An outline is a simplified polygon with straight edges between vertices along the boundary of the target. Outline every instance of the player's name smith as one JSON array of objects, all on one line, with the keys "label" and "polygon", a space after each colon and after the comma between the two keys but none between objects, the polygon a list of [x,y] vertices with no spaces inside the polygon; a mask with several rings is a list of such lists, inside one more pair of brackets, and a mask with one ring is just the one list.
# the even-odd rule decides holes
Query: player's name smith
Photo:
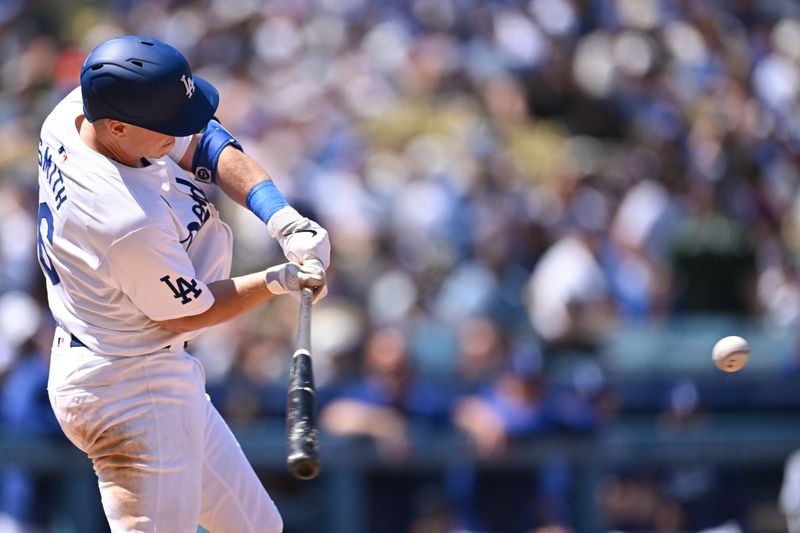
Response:
[{"label": "player's name smith", "polygon": [[[38,145],[38,165],[41,172],[50,187],[54,197],[56,210],[60,208],[67,199],[67,195],[62,173],[57,164],[53,160],[53,155],[56,151],[46,144],[40,139]],[[209,201],[203,190],[196,186],[191,181],[175,177],[180,189],[194,200],[191,210],[197,220],[189,222],[186,227],[188,236],[180,242],[188,249],[196,235],[210,217],[210,213],[207,207]],[[63,144],[57,151],[60,163],[64,163],[69,159]],[[162,196],[165,202],[169,205],[166,199]]]},{"label": "player's name smith", "polygon": [[[57,211],[67,199],[67,196],[61,171],[52,159],[52,152],[49,146],[46,145],[39,139],[38,148],[38,166],[50,187],[56,203]],[[67,160],[66,151],[62,145],[58,151],[63,159],[62,162]]]}]

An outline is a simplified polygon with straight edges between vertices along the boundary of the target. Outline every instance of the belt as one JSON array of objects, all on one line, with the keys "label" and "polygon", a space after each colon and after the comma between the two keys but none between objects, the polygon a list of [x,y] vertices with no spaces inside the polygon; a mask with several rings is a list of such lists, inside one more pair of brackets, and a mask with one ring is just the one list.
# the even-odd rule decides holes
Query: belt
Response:
[{"label": "belt", "polygon": [[[86,345],[78,338],[73,334],[70,334],[70,347],[86,347]],[[188,341],[183,342],[183,347],[185,350],[188,346]],[[162,349],[170,349],[172,345],[167,345]]]}]

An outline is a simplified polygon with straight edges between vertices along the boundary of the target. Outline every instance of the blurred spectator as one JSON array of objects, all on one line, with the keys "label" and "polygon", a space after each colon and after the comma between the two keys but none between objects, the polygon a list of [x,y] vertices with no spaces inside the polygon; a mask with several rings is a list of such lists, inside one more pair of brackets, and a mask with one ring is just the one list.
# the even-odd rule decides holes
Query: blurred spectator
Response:
[{"label": "blurred spectator", "polygon": [[[29,313],[42,311],[21,299],[12,303],[10,297],[0,298],[0,307],[4,312],[9,305],[14,306],[13,312],[19,320],[26,321],[31,320],[33,328],[18,347],[18,356],[4,372],[0,394],[0,428],[7,438],[44,438],[61,442],[65,439],[52,412],[47,394],[47,386],[50,346],[53,330],[50,320],[38,325],[38,320]],[[47,474],[34,474],[15,466],[3,466],[0,470],[0,530],[12,532],[28,532],[45,531],[53,517],[53,509],[58,507],[59,495],[57,485],[53,487]],[[0,312],[9,321],[8,314]]]},{"label": "blurred spectator", "polygon": [[508,439],[521,438],[541,433],[550,428],[551,420],[545,406],[545,385],[540,353],[521,354],[508,363],[505,369],[478,394],[465,396],[459,401],[454,414],[454,422],[457,427],[464,430],[476,447],[479,454],[486,456],[501,454],[508,444]]},{"label": "blurred spectator", "polygon": [[[739,525],[745,523],[746,517],[742,503],[748,488],[735,468],[690,458],[665,467],[627,466],[607,475],[601,484],[601,504],[608,528],[631,531],[728,531],[735,533],[742,531]],[[689,378],[680,378],[669,386],[662,401],[662,408],[656,419],[657,434],[665,436],[677,435],[684,431],[697,431],[710,421],[697,384]]]},{"label": "blurred spectator", "polygon": [[333,434],[363,436],[373,439],[380,453],[388,459],[402,460],[408,452],[410,433],[446,426],[449,419],[450,401],[444,390],[418,377],[412,367],[404,336],[400,330],[388,327],[373,331],[364,347],[362,376],[352,385],[343,389],[336,398],[320,409],[320,423],[322,428]]},{"label": "blurred spectator", "polygon": [[550,346],[567,347],[591,347],[597,345],[601,333],[608,328],[613,317],[613,310],[608,276],[598,261],[599,246],[598,235],[577,228],[563,235],[544,255],[536,266],[528,286],[529,312],[535,330]]},{"label": "blurred spectator", "polygon": [[498,322],[486,316],[473,316],[463,321],[457,330],[457,346],[456,363],[453,374],[455,378],[454,388],[462,395],[477,393],[484,389],[501,373],[508,363],[508,340],[502,327]]},{"label": "blurred spectator", "polygon": [[[501,457],[511,442],[523,446],[539,436],[594,431],[601,422],[599,406],[594,403],[602,384],[590,385],[586,379],[577,378],[578,387],[556,386],[546,381],[541,353],[528,347],[513,354],[503,371],[479,394],[465,396],[458,402],[454,415],[454,424],[466,433],[481,458]],[[528,531],[535,527],[556,526],[568,527],[576,517],[570,513],[569,495],[574,479],[572,470],[556,456],[541,465],[535,476],[525,475],[512,476],[481,473],[478,464],[464,464],[455,466],[449,474],[449,486],[463,527],[470,531]]]},{"label": "blurred spectator", "polygon": [[714,190],[709,187],[698,184],[693,190],[693,212],[680,226],[677,231],[671,257],[673,277],[673,295],[676,309],[686,313],[722,313],[754,316],[759,310],[756,294],[756,253],[752,234],[747,227],[727,215],[717,207]]},{"label": "blurred spectator", "polygon": [[783,480],[780,492],[779,503],[781,511],[785,516],[789,533],[796,533],[800,532],[800,451],[795,451],[787,458],[784,469]]},{"label": "blurred spectator", "polygon": [[603,255],[602,262],[608,269],[615,301],[620,315],[628,320],[662,316],[668,309],[668,265],[664,259],[666,225],[674,215],[672,201],[667,190],[659,183],[652,179],[641,179],[626,190],[610,227],[608,249]]},{"label": "blurred spectator", "polygon": [[[402,332],[396,328],[386,327],[372,332],[364,348],[362,376],[358,381],[342,390],[335,399],[320,408],[320,427],[333,435],[366,437],[375,443],[379,454],[384,460],[401,463],[408,458],[410,442],[424,440],[434,429],[445,429],[449,425],[450,400],[444,391],[417,376],[412,366]],[[406,480],[402,475],[378,480],[371,491],[372,508],[370,530],[391,533],[408,531],[418,512],[416,495],[421,488],[415,480]]]},{"label": "blurred spectator", "polygon": [[230,369],[225,376],[223,384],[212,387],[209,393],[223,414],[232,423],[245,424],[268,418],[284,418],[286,411],[286,379],[288,368],[285,362],[289,360],[291,350],[281,338],[244,329],[236,335],[238,341]]}]

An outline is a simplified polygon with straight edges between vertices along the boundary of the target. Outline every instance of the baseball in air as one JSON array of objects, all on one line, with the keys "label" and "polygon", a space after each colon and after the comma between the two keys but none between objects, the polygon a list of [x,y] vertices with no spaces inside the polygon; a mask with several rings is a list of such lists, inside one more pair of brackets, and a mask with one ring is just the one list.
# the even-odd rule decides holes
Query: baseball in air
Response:
[{"label": "baseball in air", "polygon": [[712,352],[712,357],[714,362],[719,369],[725,372],[737,372],[745,366],[750,356],[750,348],[747,341],[743,338],[738,336],[728,336],[719,340],[714,346]]}]

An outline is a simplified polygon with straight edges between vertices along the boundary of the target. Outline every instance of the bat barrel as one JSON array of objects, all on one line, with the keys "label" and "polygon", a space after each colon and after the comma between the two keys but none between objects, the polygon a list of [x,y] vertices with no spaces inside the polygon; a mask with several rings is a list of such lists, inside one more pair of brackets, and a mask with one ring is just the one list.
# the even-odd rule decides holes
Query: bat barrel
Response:
[{"label": "bat barrel", "polygon": [[302,293],[300,315],[297,336],[297,348],[293,357],[288,389],[287,404],[287,465],[294,476],[301,479],[312,479],[320,472],[319,455],[319,435],[316,418],[315,393],[310,345],[310,325],[311,307],[313,292],[309,289],[304,289]]},{"label": "bat barrel", "polygon": [[299,350],[294,353],[288,393],[287,418],[287,433],[288,439],[287,462],[290,470],[297,478],[308,479],[315,477],[319,470],[319,435],[317,427],[315,411],[315,393],[311,357],[307,351]]}]

